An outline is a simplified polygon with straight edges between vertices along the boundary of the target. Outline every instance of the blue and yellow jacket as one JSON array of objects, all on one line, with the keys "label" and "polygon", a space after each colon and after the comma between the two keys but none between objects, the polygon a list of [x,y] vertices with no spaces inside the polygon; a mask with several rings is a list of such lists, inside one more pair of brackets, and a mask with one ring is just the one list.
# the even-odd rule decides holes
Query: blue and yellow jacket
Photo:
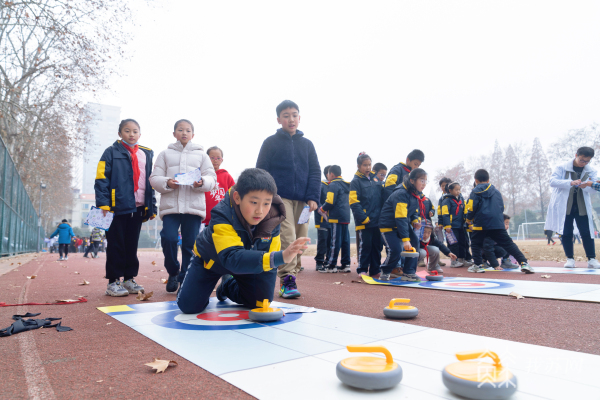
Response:
[{"label": "blue and yellow jacket", "polygon": [[433,204],[431,200],[427,197],[423,195],[422,196],[425,207],[425,215],[427,220],[432,221],[432,216],[430,216],[430,212],[433,212],[435,215],[435,209]]},{"label": "blue and yellow jacket", "polygon": [[232,195],[235,190],[235,185],[226,194],[223,200],[211,210],[211,219],[208,227],[203,230],[197,237],[194,247],[195,256],[201,257],[204,263],[204,268],[209,269],[216,265],[225,268],[233,274],[258,274],[275,269],[284,263],[281,249],[280,230],[280,224],[285,218],[285,208],[280,196],[274,196],[269,214],[253,229],[245,220],[239,209],[233,200]]},{"label": "blue and yellow jacket", "polygon": [[410,193],[403,183],[402,186],[398,187],[386,201],[382,207],[379,224],[380,230],[383,233],[397,230],[398,236],[403,241],[410,241],[409,232],[412,228],[412,224],[420,221],[419,200]]},{"label": "blue and yellow jacket", "polygon": [[379,225],[379,219],[381,211],[383,187],[380,182],[374,180],[376,173],[369,172],[369,179],[358,170],[350,183],[349,202],[355,221],[356,231],[368,228],[377,228]]},{"label": "blue and yellow jacket", "polygon": [[448,194],[444,199],[442,203],[442,225],[444,229],[450,228],[459,229],[464,227],[465,219],[465,203],[461,195],[457,198],[453,196]]},{"label": "blue and yellow jacket", "polygon": [[[317,212],[319,211],[314,211],[315,228],[319,229],[320,228],[330,228],[330,222],[326,221],[324,217]],[[321,192],[320,196],[319,207],[322,207],[325,203],[326,198],[327,194],[327,187],[329,183],[325,181],[321,181]]]},{"label": "blue and yellow jacket", "polygon": [[472,225],[473,231],[497,229],[505,229],[504,224],[504,216],[503,218],[504,208],[503,199],[501,193],[491,184],[487,183],[483,183],[476,186],[471,193],[467,205],[467,217],[466,215],[467,224]]},{"label": "blue and yellow jacket", "polygon": [[328,219],[330,223],[339,223],[346,224],[350,223],[350,210],[349,199],[350,183],[343,180],[342,177],[337,177],[331,181],[327,187],[326,199],[322,209],[328,213]]},{"label": "blue and yellow jacket", "polygon": [[[96,205],[99,208],[111,211],[116,215],[126,214],[135,212],[137,208],[134,193],[133,171],[131,157],[128,151],[124,147],[118,139],[114,144],[105,150],[98,164],[94,188],[95,189]],[[146,175],[145,196],[145,212],[144,220],[148,220],[149,217],[155,216],[157,212],[155,192],[150,183],[149,178],[152,172],[152,167],[153,151],[149,148],[138,145],[139,149],[143,151],[146,156],[146,164],[145,171]]]},{"label": "blue and yellow jacket", "polygon": [[442,206],[442,204],[444,200],[447,195],[446,193],[442,193],[442,194],[438,201],[437,211],[438,225],[438,226],[442,227],[443,225]]},{"label": "blue and yellow jacket", "polygon": [[383,201],[385,202],[399,185],[402,185],[404,177],[411,172],[411,168],[403,163],[401,162],[396,165],[389,171],[385,181],[384,186]]}]

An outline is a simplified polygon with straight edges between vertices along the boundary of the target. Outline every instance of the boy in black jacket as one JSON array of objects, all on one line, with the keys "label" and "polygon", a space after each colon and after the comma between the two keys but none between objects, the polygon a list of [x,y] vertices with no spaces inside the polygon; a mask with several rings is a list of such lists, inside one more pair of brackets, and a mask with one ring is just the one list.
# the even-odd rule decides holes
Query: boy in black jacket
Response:
[{"label": "boy in black jacket", "polygon": [[466,219],[472,230],[471,243],[473,253],[474,265],[468,268],[468,272],[484,272],[482,264],[482,248],[485,238],[489,237],[502,247],[520,263],[522,273],[534,273],[533,268],[529,266],[527,260],[508,234],[505,228],[503,213],[504,207],[502,196],[498,190],[489,183],[489,174],[485,169],[480,169],[475,172],[475,182],[477,185],[472,191],[467,204],[468,213]]},{"label": "boy in black jacket", "polygon": [[424,154],[421,150],[415,149],[409,153],[406,158],[406,163],[400,162],[391,169],[388,174],[384,185],[383,202],[385,202],[393,192],[397,186],[402,184],[404,177],[410,173],[414,169],[419,168],[424,160]]},{"label": "boy in black jacket", "polygon": [[328,174],[329,186],[328,184],[325,203],[320,209],[322,213],[327,212],[332,234],[331,245],[331,253],[328,262],[327,272],[334,273],[339,271],[336,266],[340,248],[342,253],[341,260],[341,268],[339,272],[347,273],[351,272],[350,265],[350,241],[348,227],[350,220],[349,191],[350,187],[350,183],[343,180],[341,176],[341,168],[336,165],[332,165],[329,169]]},{"label": "boy in black jacket", "polygon": [[[316,265],[316,270],[320,272],[327,272],[326,265],[330,255],[331,239],[331,227],[325,216],[318,213],[318,211],[314,211],[315,227],[318,233],[317,252],[315,257]],[[321,181],[321,194],[319,206],[323,206],[325,203],[329,181]],[[326,180],[330,166],[329,165],[324,168],[323,172]]]}]

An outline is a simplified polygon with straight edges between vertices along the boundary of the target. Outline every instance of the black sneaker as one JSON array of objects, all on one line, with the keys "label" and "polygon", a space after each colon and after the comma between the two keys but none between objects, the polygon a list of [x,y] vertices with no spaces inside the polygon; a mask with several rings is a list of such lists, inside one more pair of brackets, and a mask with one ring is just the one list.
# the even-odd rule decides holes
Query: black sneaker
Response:
[{"label": "black sneaker", "polygon": [[217,289],[216,294],[217,299],[220,301],[224,301],[228,298],[223,293],[224,288],[224,284],[234,277],[231,275],[223,275],[221,278],[221,282]]},{"label": "black sneaker", "polygon": [[177,281],[177,275],[172,275],[174,276],[169,276],[167,282],[166,287],[166,291],[170,293],[175,292],[177,291],[179,284]]},{"label": "black sneaker", "polygon": [[317,272],[323,273],[327,273],[328,271],[327,267],[325,265],[319,264],[317,266]]},{"label": "black sneaker", "polygon": [[350,273],[351,271],[351,269],[349,265],[342,265],[340,269],[338,269],[338,272],[345,273]]}]

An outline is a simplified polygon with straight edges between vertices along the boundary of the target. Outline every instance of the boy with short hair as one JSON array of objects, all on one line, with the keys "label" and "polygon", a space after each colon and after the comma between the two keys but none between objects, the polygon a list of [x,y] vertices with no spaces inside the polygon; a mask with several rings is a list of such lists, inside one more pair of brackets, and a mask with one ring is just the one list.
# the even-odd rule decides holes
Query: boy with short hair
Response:
[{"label": "boy with short hair", "polygon": [[[317,252],[315,257],[316,265],[316,270],[319,272],[328,272],[326,265],[330,255],[331,239],[331,227],[325,215],[321,215],[318,211],[314,211],[315,227],[318,233]],[[327,194],[327,188],[329,184],[327,178],[330,166],[329,165],[324,168],[323,173],[326,180],[321,182],[321,195],[319,205],[324,206]]]},{"label": "boy with short hair", "polygon": [[252,168],[243,171],[236,185],[228,191],[224,199],[213,208],[211,222],[197,237],[194,247],[194,256],[178,295],[177,304],[183,313],[192,314],[201,312],[207,307],[211,294],[219,279],[223,277],[216,294],[220,302],[228,298],[237,303],[250,308],[261,307],[264,299],[272,301],[276,279],[277,268],[293,259],[307,248],[306,243],[310,239],[305,237],[296,239],[286,250],[281,251],[280,224],[286,217],[286,211],[280,198],[273,178],[264,170]]},{"label": "boy with short hair", "polygon": [[320,209],[322,213],[327,212],[332,234],[331,243],[331,253],[328,261],[327,272],[332,273],[338,272],[336,264],[341,248],[341,268],[339,272],[347,273],[351,272],[350,265],[351,261],[350,256],[350,241],[348,228],[350,221],[350,210],[349,199],[350,183],[343,180],[341,176],[341,168],[337,165],[333,165],[329,167],[328,176],[329,184],[327,187],[327,191],[325,203]]},{"label": "boy with short hair", "polygon": [[415,149],[406,156],[406,163],[401,162],[394,166],[389,172],[385,181],[383,197],[383,204],[400,183],[402,184],[404,177],[410,173],[414,169],[419,168],[424,160],[424,154],[421,150]]},{"label": "boy with short hair", "polygon": [[[276,107],[277,121],[281,126],[275,134],[265,139],[259,153],[256,166],[269,172],[275,181],[287,213],[287,219],[281,223],[281,236],[282,246],[286,247],[300,237],[308,236],[308,223],[298,224],[299,219],[304,207],[308,205],[311,213],[319,207],[321,185],[320,181],[321,172],[316,151],[312,143],[298,128],[300,121],[299,108],[297,104],[289,100],[285,100]],[[277,271],[280,281],[280,296],[284,298],[296,298],[300,297],[296,282],[297,275],[302,269],[301,258],[299,255]]]},{"label": "boy with short hair", "polygon": [[505,228],[504,217],[504,206],[502,196],[496,188],[489,183],[489,173],[484,169],[480,169],[475,172],[474,178],[477,185],[472,191],[467,204],[467,223],[473,231],[471,241],[474,263],[468,270],[470,272],[485,272],[482,263],[482,248],[485,238],[489,237],[502,247],[520,263],[521,271],[528,274],[534,273],[533,268],[528,263],[526,258],[513,241],[508,234]]},{"label": "boy with short hair", "polygon": [[216,146],[211,146],[206,152],[210,159],[216,174],[216,183],[212,190],[205,192],[206,216],[203,222],[204,226],[208,226],[211,218],[211,211],[220,201],[224,199],[226,192],[235,185],[235,181],[228,171],[220,167],[223,162],[223,150]]}]

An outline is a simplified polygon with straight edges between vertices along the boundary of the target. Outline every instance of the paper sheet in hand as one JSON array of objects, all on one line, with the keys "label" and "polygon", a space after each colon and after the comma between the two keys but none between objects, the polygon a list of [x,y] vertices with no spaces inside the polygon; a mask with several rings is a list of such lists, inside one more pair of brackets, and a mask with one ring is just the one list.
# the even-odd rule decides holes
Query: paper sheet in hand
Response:
[{"label": "paper sheet in hand", "polygon": [[194,182],[199,182],[202,178],[200,169],[199,168],[182,174],[175,174],[175,180],[177,180],[177,184],[180,185],[193,185]]},{"label": "paper sheet in hand", "polygon": [[92,207],[86,218],[84,224],[92,227],[96,227],[104,230],[108,230],[112,222],[114,215],[112,212],[108,212],[104,217],[103,212],[104,210],[94,207]]},{"label": "paper sheet in hand", "polygon": [[298,221],[298,224],[304,224],[309,222],[310,216],[310,208],[308,205],[303,208],[302,212]]}]

